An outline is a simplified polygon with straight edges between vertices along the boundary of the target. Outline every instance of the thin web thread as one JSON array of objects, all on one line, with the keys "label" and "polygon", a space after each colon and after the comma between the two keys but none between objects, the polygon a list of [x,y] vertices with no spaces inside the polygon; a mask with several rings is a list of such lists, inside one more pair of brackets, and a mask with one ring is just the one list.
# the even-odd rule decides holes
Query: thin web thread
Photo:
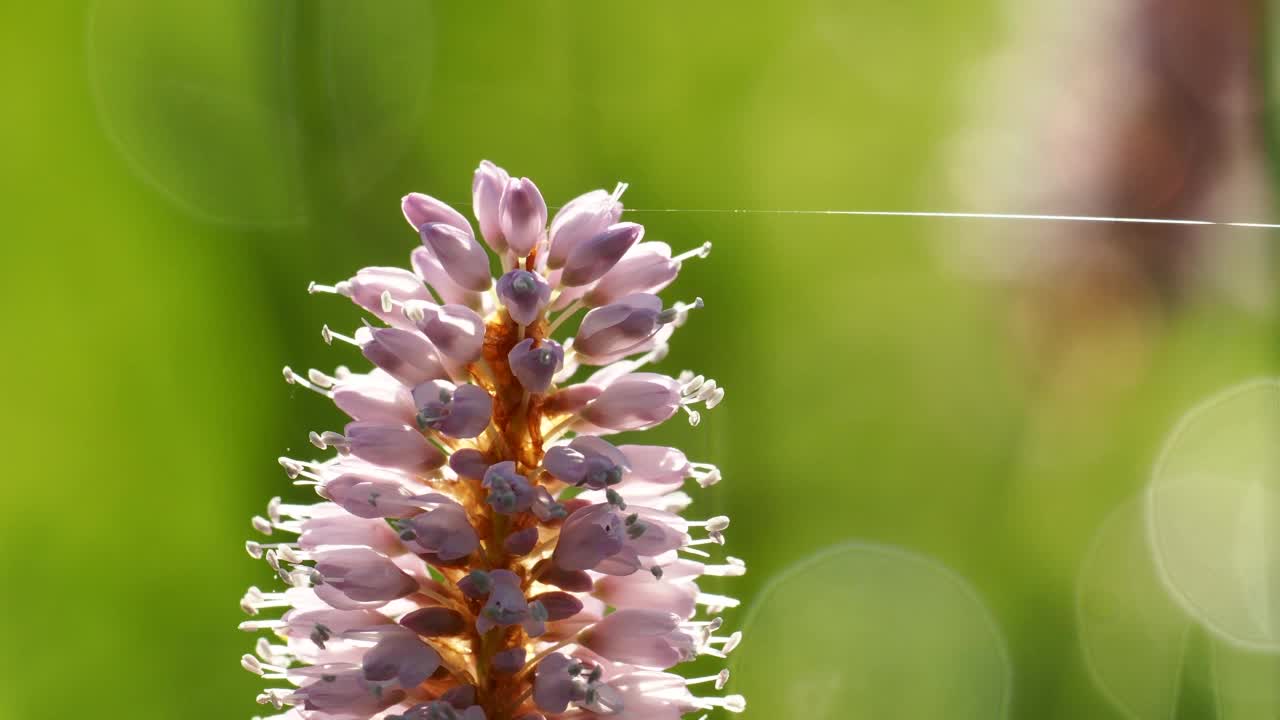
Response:
[{"label": "thin web thread", "polygon": [[624,213],[692,213],[715,214],[812,215],[882,217],[903,217],[982,220],[1105,223],[1168,225],[1214,226],[1263,229],[1280,229],[1280,224],[1272,223],[1161,218],[1009,213],[858,210],[797,210],[775,209],[694,209],[672,208],[625,208]]}]

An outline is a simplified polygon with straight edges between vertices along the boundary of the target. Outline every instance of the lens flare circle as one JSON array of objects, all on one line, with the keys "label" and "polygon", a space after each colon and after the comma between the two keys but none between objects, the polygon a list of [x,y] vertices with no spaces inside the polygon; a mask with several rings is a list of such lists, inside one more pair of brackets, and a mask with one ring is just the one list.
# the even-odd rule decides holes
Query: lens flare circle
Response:
[{"label": "lens flare circle", "polygon": [[1280,653],[1280,547],[1274,542],[1280,516],[1280,379],[1266,378],[1250,381],[1221,392],[1187,413],[1167,440],[1156,465],[1145,497],[1148,540],[1163,584],[1182,607],[1216,636],[1238,647]]},{"label": "lens flare circle", "polygon": [[797,563],[770,581],[746,616],[743,645],[733,656],[733,684],[752,690],[752,703],[744,717],[803,717],[814,720],[860,717],[946,717],[953,720],[1007,718],[1011,691],[1011,667],[1005,640],[990,612],[969,583],[939,562],[895,547],[856,542],[835,546]]}]

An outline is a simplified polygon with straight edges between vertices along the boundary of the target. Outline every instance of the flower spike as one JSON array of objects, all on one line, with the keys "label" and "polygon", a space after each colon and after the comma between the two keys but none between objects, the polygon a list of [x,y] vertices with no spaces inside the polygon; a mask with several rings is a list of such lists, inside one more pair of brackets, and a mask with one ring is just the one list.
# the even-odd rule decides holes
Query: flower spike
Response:
[{"label": "flower spike", "polygon": [[692,425],[725,397],[717,382],[689,371],[673,377],[649,369],[665,357],[672,334],[701,303],[659,299],[686,259],[705,256],[710,243],[676,256],[665,243],[642,242],[643,226],[621,220],[623,183],[612,193],[594,190],[566,203],[548,224],[546,204],[534,183],[483,160],[473,178],[472,201],[480,236],[462,214],[431,196],[411,192],[402,199],[402,212],[422,241],[410,254],[410,269],[370,266],[331,286],[312,284],[310,291],[345,296],[372,317],[350,335],[323,328],[325,342],[354,345],[372,366],[363,372],[283,369],[284,381],[328,398],[351,419],[340,431],[311,432],[311,444],[337,453],[323,460],[278,459],[290,481],[321,496],[315,504],[292,504],[275,497],[250,524],[263,538],[246,542],[246,553],[267,563],[284,587],[247,590],[239,604],[252,618],[241,629],[268,632],[240,662],[247,671],[280,685],[258,695],[283,720],[578,720],[695,716],[715,707],[740,713],[746,700],[724,693],[728,672],[685,678],[671,668],[704,655],[722,659],[741,641],[741,633],[720,634],[719,611],[739,605],[735,598],[700,591],[699,578],[742,575],[746,565],[722,552],[729,519],[683,519],[693,489],[717,484],[721,471],[669,447],[619,443],[603,436],[648,429],[684,412]]}]

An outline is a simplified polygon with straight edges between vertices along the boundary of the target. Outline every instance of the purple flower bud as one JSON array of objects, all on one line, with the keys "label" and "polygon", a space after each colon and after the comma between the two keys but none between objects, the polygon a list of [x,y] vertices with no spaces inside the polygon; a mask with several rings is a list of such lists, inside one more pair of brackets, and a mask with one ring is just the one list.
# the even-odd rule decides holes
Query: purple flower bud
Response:
[{"label": "purple flower bud", "polygon": [[436,308],[423,308],[424,312],[417,326],[442,354],[460,365],[467,365],[480,357],[483,345],[485,329],[484,321],[476,312],[465,306],[456,304],[447,304]]},{"label": "purple flower bud", "polygon": [[521,590],[519,577],[507,570],[494,570],[489,573],[492,584],[486,603],[478,615],[476,622],[477,631],[483,634],[495,626],[504,627],[523,623],[529,619],[528,603]]},{"label": "purple flower bud", "polygon": [[376,371],[368,374],[351,375],[338,380],[333,384],[332,395],[335,405],[354,420],[390,424],[411,424],[416,414],[411,394],[408,388],[384,372]]},{"label": "purple flower bud", "polygon": [[542,463],[542,468],[561,481],[574,486],[578,485],[582,482],[585,472],[585,457],[583,453],[566,445],[552,447],[545,452]]},{"label": "purple flower bud", "polygon": [[366,327],[357,332],[357,340],[362,341],[361,350],[367,359],[405,385],[412,386],[425,381],[446,377],[446,371],[440,361],[435,347],[424,337],[418,333],[397,328],[372,328]]},{"label": "purple flower bud", "polygon": [[492,663],[493,668],[496,672],[504,674],[514,674],[524,667],[526,656],[526,650],[522,647],[515,647],[497,653],[493,656]]},{"label": "purple flower bud", "polygon": [[[406,694],[400,689],[375,693],[358,667],[349,670],[309,672],[305,673],[319,678],[304,685],[293,693],[291,701],[311,709],[318,714],[333,717],[369,717],[402,700]],[[294,672],[315,671],[315,666]]]},{"label": "purple flower bud", "polygon": [[686,619],[692,617],[695,612],[699,588],[694,582],[683,582],[659,579],[649,572],[637,572],[626,576],[607,576],[600,579],[593,589],[594,596],[611,606],[621,609],[634,608],[670,611]]},{"label": "purple flower bud", "polygon": [[545,339],[539,341],[536,348],[534,338],[526,338],[516,345],[508,355],[508,361],[512,372],[526,391],[535,394],[543,393],[548,389],[554,376],[563,366],[564,352],[560,344],[553,340]]},{"label": "purple flower bud", "polygon": [[417,420],[420,427],[433,429],[448,437],[459,438],[473,438],[481,434],[489,426],[492,410],[492,398],[487,391],[477,385],[465,384],[454,387],[445,381],[433,381],[416,386],[413,391],[413,398],[418,409]]},{"label": "purple flower bud", "polygon": [[674,613],[658,610],[636,609],[622,609],[610,614],[583,634],[581,641],[584,646],[613,661],[653,668],[664,669],[696,656],[694,638],[680,629],[681,618]]},{"label": "purple flower bud", "polygon": [[419,231],[428,224],[439,223],[447,224],[469,235],[473,234],[470,224],[464,216],[445,203],[433,197],[419,193],[410,193],[402,198],[402,211],[406,219],[413,228]]},{"label": "purple flower bud", "polygon": [[433,251],[429,247],[419,246],[412,251],[410,258],[416,275],[434,290],[443,302],[476,307],[480,305],[480,294],[462,287],[452,279]]},{"label": "purple flower bud", "polygon": [[638,430],[655,426],[674,415],[680,405],[681,395],[679,383],[669,377],[652,373],[631,373],[615,380],[592,402],[580,412],[581,417],[595,426],[615,431]]},{"label": "purple flower bud", "polygon": [[324,483],[322,487],[324,495],[355,516],[368,519],[379,518],[403,518],[420,512],[420,503],[407,493],[398,482],[374,479],[356,474],[344,474]]},{"label": "purple flower bud", "polygon": [[535,497],[531,510],[538,519],[545,523],[553,523],[564,519],[568,513],[565,506],[555,500],[545,488],[539,486],[534,489]]},{"label": "purple flower bud", "polygon": [[519,257],[526,257],[542,239],[547,220],[547,208],[541,193],[533,182],[527,178],[509,179],[500,201],[499,216],[501,230],[510,251]]},{"label": "purple flower bud", "polygon": [[618,448],[630,462],[630,468],[625,478],[628,483],[639,482],[661,485],[680,485],[692,472],[692,466],[683,452],[677,449],[663,446],[639,445],[625,445]]},{"label": "purple flower bud", "polygon": [[475,570],[470,573],[458,581],[457,585],[460,591],[467,597],[473,599],[478,599],[487,596],[491,590],[493,583],[489,573],[481,570]]},{"label": "purple flower bud", "polygon": [[423,471],[438,468],[445,463],[445,456],[424,438],[420,432],[409,426],[397,426],[358,422],[346,424],[344,431],[349,451],[357,457],[376,465],[399,468],[412,471]]},{"label": "purple flower bud", "polygon": [[551,223],[547,267],[551,269],[557,269],[563,266],[571,251],[581,243],[594,237],[619,220],[623,209],[616,196],[601,190],[594,190],[571,200],[558,211]]},{"label": "purple flower bud", "polygon": [[488,254],[473,236],[453,226],[442,223],[430,223],[421,228],[420,233],[423,244],[431,250],[451,279],[462,288],[476,292],[483,292],[489,289],[493,281],[490,275]]},{"label": "purple flower bud", "polygon": [[621,551],[625,543],[625,520],[608,504],[592,506],[571,514],[562,527],[560,537],[552,556],[553,562],[561,569],[570,571],[595,569],[601,562]]},{"label": "purple flower bud", "polygon": [[314,589],[322,601],[338,609],[354,609],[362,603],[384,603],[417,592],[418,582],[405,573],[388,558],[367,548],[341,548],[317,551],[314,555],[316,560],[315,571],[320,578]]},{"label": "purple flower bud", "polygon": [[643,242],[635,245],[585,294],[584,300],[588,307],[596,307],[608,304],[634,293],[656,293],[668,286],[678,275],[681,263],[672,259],[669,245],[661,242]]},{"label": "purple flower bud", "polygon": [[466,630],[466,622],[462,615],[454,609],[438,606],[433,606],[415,610],[407,614],[399,620],[399,624],[411,630],[420,636],[431,637],[459,635]]},{"label": "purple flower bud", "polygon": [[399,309],[393,307],[390,311],[383,308],[383,296],[385,292],[394,302],[403,303],[411,300],[428,301],[432,298],[421,280],[413,273],[405,269],[393,267],[368,267],[360,270],[347,283],[352,301],[389,324],[406,328],[411,327]]},{"label": "purple flower bud", "polygon": [[532,324],[547,305],[551,292],[550,286],[536,273],[520,269],[515,269],[506,273],[497,281],[496,288],[498,296],[512,318],[518,325],[525,326]]},{"label": "purple flower bud", "polygon": [[617,302],[591,310],[584,318],[574,339],[573,350],[588,358],[600,357],[621,353],[642,344],[656,333],[660,325],[663,311],[662,300],[655,295],[638,293],[625,297]]},{"label": "purple flower bud", "polygon": [[539,533],[537,527],[532,527],[509,534],[505,539],[503,545],[505,551],[509,554],[515,556],[521,556],[530,552],[536,545],[539,539]]},{"label": "purple flower bud", "polygon": [[563,482],[577,486],[583,485],[598,490],[620,483],[628,463],[626,456],[608,442],[593,436],[579,436],[565,446],[553,447],[545,453],[542,467]]},{"label": "purple flower bud", "polygon": [[468,556],[479,547],[479,538],[470,523],[465,510],[456,503],[442,504],[434,510],[414,516],[405,522],[406,534],[412,534],[411,544],[427,552],[435,553],[441,560],[449,561]]},{"label": "purple flower bud", "polygon": [[301,611],[297,609],[291,610],[284,616],[288,624],[285,630],[286,636],[297,641],[310,641],[321,649],[325,649],[325,644],[334,641],[342,643],[341,636],[351,630],[375,628],[389,624],[386,616],[372,609],[339,610],[325,608],[313,610]]},{"label": "purple flower bud", "polygon": [[372,648],[366,652],[362,660],[362,668],[365,679],[374,683],[394,682],[404,689],[413,688],[430,678],[440,666],[441,658],[437,652],[416,637],[405,635],[390,635],[382,639]]},{"label": "purple flower bud", "polygon": [[[475,705],[476,699],[476,687],[471,684],[465,684],[454,687],[440,695],[440,701],[448,704],[459,710],[467,709]],[[428,718],[428,720],[436,720],[433,718]],[[468,720],[466,717],[461,720]]]},{"label": "purple flower bud", "polygon": [[482,479],[489,466],[482,453],[472,448],[463,448],[452,453],[449,459],[449,466],[461,477],[478,480]]},{"label": "purple flower bud", "polygon": [[516,473],[514,461],[506,461],[491,466],[486,472],[481,485],[487,490],[486,502],[497,512],[508,515],[529,510],[536,497],[535,491],[525,476]]},{"label": "purple flower bud", "polygon": [[396,535],[383,519],[366,519],[351,515],[335,515],[328,517],[313,517],[303,522],[297,545],[304,550],[316,550],[326,546],[349,545],[366,545],[382,553],[390,555],[401,552],[402,547]]},{"label": "purple flower bud", "polygon": [[583,607],[582,601],[570,593],[557,591],[551,591],[535,596],[532,601],[540,603],[546,610],[548,615],[547,620],[554,622],[570,618],[582,611]]},{"label": "purple flower bud", "polygon": [[564,570],[553,564],[541,574],[540,582],[557,587],[569,592],[589,592],[593,586],[593,579],[587,572],[579,570]]},{"label": "purple flower bud", "polygon": [[479,223],[482,234],[486,242],[495,252],[502,253],[507,249],[507,244],[501,229],[499,211],[501,200],[509,179],[508,173],[503,169],[484,159],[474,173],[472,191],[473,211]]},{"label": "purple flower bud", "polygon": [[622,222],[610,226],[605,230],[575,247],[568,255],[561,278],[561,284],[569,286],[579,286],[588,284],[600,278],[618,263],[621,257],[636,243],[643,237],[644,229],[641,225],[629,222]]}]

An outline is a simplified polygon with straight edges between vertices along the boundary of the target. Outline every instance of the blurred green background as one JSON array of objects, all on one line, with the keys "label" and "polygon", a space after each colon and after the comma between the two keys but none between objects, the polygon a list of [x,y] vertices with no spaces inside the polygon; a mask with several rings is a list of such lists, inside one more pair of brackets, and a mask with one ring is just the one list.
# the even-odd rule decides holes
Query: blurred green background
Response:
[{"label": "blurred green background", "polygon": [[[420,190],[468,208],[470,173],[482,157],[536,180],[551,204],[625,179],[628,208],[981,210],[1268,216],[1262,68],[1211,62],[1260,47],[1262,9],[1250,3],[1134,2],[1126,15],[1057,0],[806,0],[784,3],[131,2],[15,4],[1,24],[4,235],[8,472],[0,535],[1,720],[90,715],[100,718],[249,718],[260,682],[236,666],[253,639],[235,631],[243,587],[271,580],[241,549],[252,516],[274,493],[304,499],[274,464],[278,454],[310,455],[305,433],[342,423],[333,407],[281,381],[280,369],[358,364],[355,353],[320,343],[321,324],[350,329],[359,315],[339,298],[307,296],[307,281],[336,282],[365,265],[404,264],[416,240],[396,206],[403,193]],[[708,304],[678,335],[665,369],[695,368],[728,387],[728,399],[696,429],[671,426],[653,434],[723,468],[726,482],[698,496],[696,512],[731,514],[730,552],[749,561],[748,576],[715,587],[744,599],[731,624],[752,615],[731,688],[748,696],[748,717],[1271,718],[1280,707],[1265,691],[1280,679],[1267,657],[1240,659],[1241,673],[1223,672],[1224,645],[1180,615],[1154,580],[1113,599],[1149,558],[1102,569],[1095,588],[1089,559],[1106,522],[1132,513],[1164,437],[1188,408],[1218,389],[1277,370],[1270,233],[1244,229],[1151,228],[1133,232],[1043,223],[700,212],[632,214],[677,250],[713,241],[711,259],[689,263],[669,298],[705,297]],[[830,546],[852,542],[917,560],[956,589],[954,599],[893,563],[853,561],[819,573],[781,574]],[[1231,86],[1244,101],[1124,105],[1172,88],[1177,98]],[[938,716],[921,697],[947,703],[983,682],[987,705]],[[1154,76],[1144,51],[1183,60],[1190,73],[1173,82]],[[899,607],[904,636],[865,632],[883,607]],[[1030,143],[1074,112],[1095,135],[1067,132]],[[1100,53],[1095,45],[1140,49],[1137,60]],[[992,668],[968,664],[970,637]],[[1022,71],[1011,79],[991,70],[993,58]],[[1084,74],[1116,96],[1080,91]],[[1229,170],[1224,151],[1256,162]]]}]

